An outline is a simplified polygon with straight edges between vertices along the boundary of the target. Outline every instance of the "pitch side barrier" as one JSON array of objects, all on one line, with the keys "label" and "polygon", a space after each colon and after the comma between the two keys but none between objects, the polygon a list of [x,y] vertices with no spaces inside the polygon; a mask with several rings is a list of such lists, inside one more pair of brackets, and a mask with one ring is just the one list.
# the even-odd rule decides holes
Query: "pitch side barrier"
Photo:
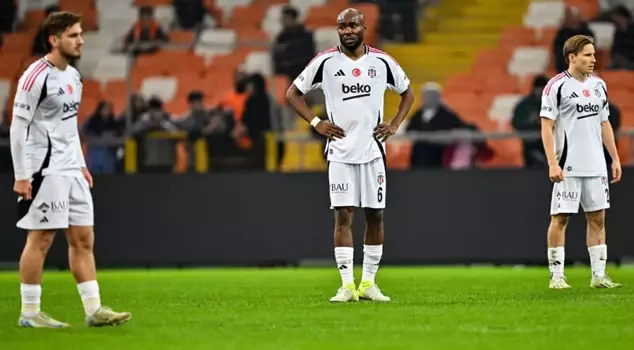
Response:
[{"label": "pitch side barrier", "polygon": [[[329,210],[327,176],[323,173],[286,174],[282,173],[233,173],[229,174],[140,175],[96,176],[93,192],[96,214],[96,256],[100,267],[226,265],[265,265],[300,264],[307,261],[320,261],[332,265],[333,212]],[[438,264],[461,263],[536,264],[545,262],[546,250],[545,235],[549,220],[550,184],[544,171],[507,170],[472,170],[468,171],[426,171],[388,172],[384,264]],[[634,237],[631,233],[631,200],[634,196],[634,182],[628,180],[626,168],[624,182],[613,187],[611,202],[613,207],[606,216],[610,260],[625,260],[634,254]],[[13,178],[3,174],[0,182],[0,262],[11,263],[18,261],[26,235],[15,227],[16,198],[12,191]],[[567,237],[567,261],[587,262],[588,254],[585,245],[585,223],[581,215],[571,220]],[[48,266],[68,266],[64,235],[59,235],[47,260]],[[364,226],[362,212],[357,212],[354,228],[355,242],[361,247]],[[356,260],[361,262],[363,249],[356,249]]]}]

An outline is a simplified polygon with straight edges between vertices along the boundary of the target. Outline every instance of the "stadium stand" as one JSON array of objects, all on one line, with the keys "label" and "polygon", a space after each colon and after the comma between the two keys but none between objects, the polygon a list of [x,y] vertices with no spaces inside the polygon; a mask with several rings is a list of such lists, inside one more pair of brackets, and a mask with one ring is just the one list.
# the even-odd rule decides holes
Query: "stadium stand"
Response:
[{"label": "stadium stand", "polygon": [[[18,76],[25,67],[36,59],[31,52],[38,25],[45,18],[47,6],[56,5],[61,9],[83,13],[86,45],[78,66],[84,77],[84,97],[79,114],[80,122],[93,112],[102,99],[111,102],[117,115],[126,111],[129,92],[138,91],[145,97],[158,96],[163,100],[165,109],[176,119],[188,110],[187,95],[195,89],[205,93],[207,107],[214,107],[222,103],[235,84],[235,72],[259,73],[266,77],[269,90],[277,106],[283,110],[286,104],[284,94],[290,82],[288,78],[274,73],[269,46],[281,29],[282,8],[289,3],[300,11],[300,20],[313,32],[317,52],[338,43],[334,19],[337,13],[350,5],[346,0],[204,0],[204,5],[209,13],[201,30],[187,30],[176,27],[176,14],[171,0],[16,0],[19,9],[17,30],[4,35],[0,55],[0,108],[11,115],[11,102]],[[382,45],[404,68],[411,80],[418,99],[421,85],[432,80],[444,85],[443,98],[466,122],[473,123],[482,131],[511,131],[510,120],[514,106],[530,88],[533,77],[542,73],[552,77],[554,72],[552,42],[567,6],[576,6],[584,18],[591,19],[599,15],[600,9],[598,0],[533,1],[527,0],[444,0],[429,8],[418,21],[420,43],[390,43]],[[634,87],[634,72],[605,70],[615,30],[610,22],[590,22],[598,42],[600,68],[598,73],[609,83],[611,99],[623,110],[623,127],[634,127],[634,105],[630,96]],[[121,50],[125,36],[138,20],[138,9],[144,6],[153,6],[155,20],[168,33],[170,44],[153,53],[140,55],[134,60]],[[321,140],[285,141],[281,171],[317,170],[325,168]],[[479,165],[483,167],[523,167],[522,148],[519,138],[489,141],[495,157]],[[410,165],[411,141],[391,141],[388,145],[388,166],[406,170]],[[365,40],[371,45],[379,45],[380,6],[369,3],[354,3],[365,14],[369,29]],[[310,127],[296,118],[288,135],[310,136]],[[394,115],[398,104],[398,95],[387,93],[385,115]],[[620,148],[626,160],[627,138],[621,138]],[[186,161],[187,155],[181,151],[181,161]]]}]

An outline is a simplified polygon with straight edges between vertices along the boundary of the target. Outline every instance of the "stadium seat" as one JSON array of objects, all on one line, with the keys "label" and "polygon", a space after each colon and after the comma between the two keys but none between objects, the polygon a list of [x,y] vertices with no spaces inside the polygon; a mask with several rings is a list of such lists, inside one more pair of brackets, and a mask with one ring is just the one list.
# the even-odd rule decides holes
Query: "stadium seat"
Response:
[{"label": "stadium seat", "polygon": [[249,54],[246,58],[244,65],[245,70],[249,73],[259,73],[265,76],[269,76],[273,74],[273,70],[270,53],[267,51],[256,51]]},{"label": "stadium seat", "polygon": [[198,45],[208,45],[214,47],[226,48],[233,49],[237,38],[235,31],[227,29],[206,29],[201,32],[199,39]]},{"label": "stadium seat", "polygon": [[518,94],[500,94],[502,95],[497,95],[494,99],[490,109],[489,108],[488,115],[489,119],[499,122],[504,123],[509,123],[511,120],[513,115],[513,111],[518,102],[522,99],[523,96]]},{"label": "stadium seat", "polygon": [[546,70],[550,62],[550,52],[549,48],[535,47],[519,47],[514,51],[508,66],[508,70],[512,74],[521,76],[540,73]]},{"label": "stadium seat", "polygon": [[162,27],[170,29],[172,25],[175,20],[175,15],[173,6],[170,4],[165,5],[155,6],[155,17]]},{"label": "stadium seat", "polygon": [[236,7],[241,6],[245,6],[250,5],[252,0],[215,0],[215,6],[221,10],[222,10],[223,14],[225,18],[226,19],[230,18],[232,10]]},{"label": "stadium seat", "polygon": [[158,96],[161,100],[166,101],[171,101],[175,97],[177,88],[177,80],[175,77],[159,76],[155,76],[153,77],[149,77],[142,80],[141,93],[147,98],[154,96]]},{"label": "stadium seat", "polygon": [[614,24],[606,22],[590,22],[589,25],[590,30],[594,33],[596,41],[595,43],[597,50],[610,50],[614,39],[615,28]]},{"label": "stadium seat", "polygon": [[540,1],[536,2],[531,2],[528,10],[524,17],[524,26],[532,28],[557,27],[561,24],[561,22],[564,16],[565,8],[564,3],[560,1]]},{"label": "stadium seat", "polygon": [[314,31],[314,35],[316,46],[317,52],[321,52],[338,45],[339,43],[339,39],[338,32],[336,27],[322,27],[318,28]]},{"label": "stadium seat", "polygon": [[113,79],[125,79],[127,75],[128,57],[124,55],[120,55],[110,54],[112,55],[107,55],[98,60],[93,73],[93,78],[102,82],[106,82]]}]

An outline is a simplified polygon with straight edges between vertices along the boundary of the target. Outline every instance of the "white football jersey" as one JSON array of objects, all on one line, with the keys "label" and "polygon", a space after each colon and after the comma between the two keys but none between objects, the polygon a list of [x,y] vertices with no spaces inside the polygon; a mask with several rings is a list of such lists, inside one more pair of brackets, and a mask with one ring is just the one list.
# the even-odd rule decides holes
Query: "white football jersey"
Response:
[{"label": "white football jersey", "polygon": [[20,118],[28,122],[28,127],[25,147],[26,153],[26,160],[25,169],[16,169],[16,178],[27,178],[38,172],[44,175],[54,174],[81,177],[81,169],[85,164],[79,136],[77,116],[82,94],[82,86],[81,77],[78,71],[70,65],[63,71],[57,68],[44,57],[31,64],[19,79],[14,101],[13,118]]},{"label": "white football jersey", "polygon": [[348,58],[338,46],[318,54],[295,80],[294,85],[304,94],[314,89],[321,88],[324,93],[329,120],[342,128],[346,134],[344,138],[328,142],[325,150],[328,161],[356,164],[366,163],[380,157],[385,158],[384,143],[376,139],[373,135],[374,128],[383,121],[384,94],[387,88],[401,94],[408,89],[409,81],[402,69],[394,59],[384,52],[365,45],[365,54],[356,60]]},{"label": "white football jersey", "polygon": [[591,75],[583,82],[578,81],[565,71],[552,78],[544,89],[542,100],[541,116],[555,121],[554,136],[556,157],[565,175],[575,177],[605,176],[607,172],[602,137],[602,123],[608,120],[609,112],[606,83],[598,77]]}]

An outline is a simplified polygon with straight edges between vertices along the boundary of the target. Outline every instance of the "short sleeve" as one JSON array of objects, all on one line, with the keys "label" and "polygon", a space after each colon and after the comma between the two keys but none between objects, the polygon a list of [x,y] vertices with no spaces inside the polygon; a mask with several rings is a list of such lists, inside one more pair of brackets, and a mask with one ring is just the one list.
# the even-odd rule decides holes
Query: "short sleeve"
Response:
[{"label": "short sleeve", "polygon": [[330,56],[321,53],[313,59],[304,69],[298,77],[294,80],[293,84],[304,94],[321,87],[323,78],[323,64]]},{"label": "short sleeve", "polygon": [[37,107],[39,103],[44,83],[46,79],[46,73],[36,70],[25,72],[19,80],[18,82],[16,94],[14,100],[13,116],[18,117],[28,122],[31,122],[35,113]]},{"label": "short sleeve", "polygon": [[559,83],[555,86],[548,84],[544,90],[541,100],[541,106],[540,117],[547,118],[553,120],[557,119],[559,113],[557,101],[557,92],[560,86]]},{"label": "short sleeve", "polygon": [[388,68],[392,74],[393,80],[388,77],[388,88],[393,91],[399,94],[403,93],[409,88],[410,82],[404,71],[400,65],[392,58],[388,58],[386,61],[388,65]]}]

